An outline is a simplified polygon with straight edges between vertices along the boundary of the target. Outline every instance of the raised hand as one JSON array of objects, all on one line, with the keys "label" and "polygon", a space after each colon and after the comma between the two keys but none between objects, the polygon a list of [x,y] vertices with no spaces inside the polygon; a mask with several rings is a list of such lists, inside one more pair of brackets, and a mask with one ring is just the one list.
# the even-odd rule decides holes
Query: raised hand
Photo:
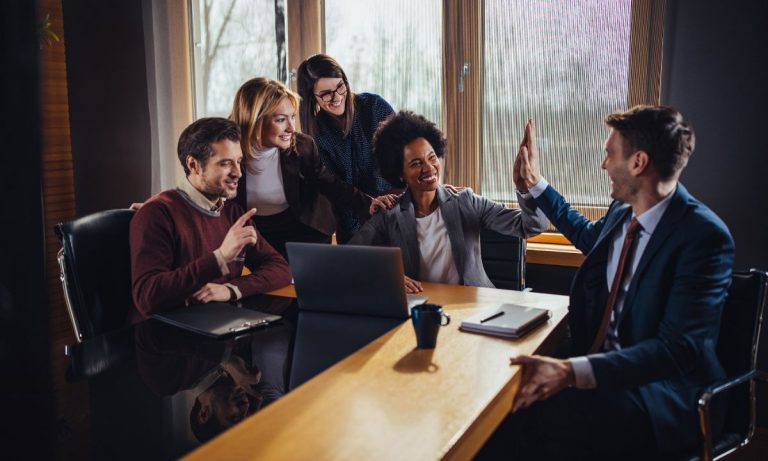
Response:
[{"label": "raised hand", "polygon": [[246,212],[231,226],[219,248],[226,262],[232,262],[241,254],[246,247],[257,243],[258,235],[255,229],[252,225],[246,225],[251,218],[257,212],[254,207]]},{"label": "raised hand", "polygon": [[[515,164],[519,167],[520,183],[524,185],[525,191],[534,186],[541,178],[538,157],[538,151],[535,136],[535,126],[533,120],[529,120],[526,125],[524,137],[518,154],[519,164],[516,158]],[[517,187],[518,182],[516,179],[515,183]]]}]

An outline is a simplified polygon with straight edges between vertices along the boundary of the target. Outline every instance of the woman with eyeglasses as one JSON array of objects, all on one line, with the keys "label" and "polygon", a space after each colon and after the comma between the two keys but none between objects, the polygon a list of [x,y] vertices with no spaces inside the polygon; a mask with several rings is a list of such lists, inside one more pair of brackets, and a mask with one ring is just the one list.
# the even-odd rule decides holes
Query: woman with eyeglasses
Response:
[{"label": "woman with eyeglasses", "polygon": [[[329,169],[345,182],[375,197],[380,196],[384,202],[391,205],[396,198],[391,192],[400,192],[381,176],[372,153],[372,138],[380,122],[394,112],[390,104],[378,95],[367,93],[357,94],[351,91],[347,76],[336,60],[324,54],[317,54],[303,61],[298,69],[298,92],[301,97],[300,116],[302,129],[315,140],[322,160]],[[351,208],[337,205],[339,220],[337,231],[337,240],[342,243],[347,241],[360,226],[362,220]]]},{"label": "woman with eyeglasses", "polygon": [[237,91],[230,119],[239,125],[242,133],[241,142],[244,158],[242,164],[244,173],[238,184],[237,200],[245,209],[256,208],[257,212],[253,219],[261,235],[282,255],[286,255],[285,243],[291,241],[329,243],[336,226],[331,202],[358,215],[369,215],[377,206],[386,208],[386,204],[365,194],[358,189],[336,177],[322,162],[312,138],[296,131],[295,120],[299,97],[281,82],[261,77],[247,81]]}]

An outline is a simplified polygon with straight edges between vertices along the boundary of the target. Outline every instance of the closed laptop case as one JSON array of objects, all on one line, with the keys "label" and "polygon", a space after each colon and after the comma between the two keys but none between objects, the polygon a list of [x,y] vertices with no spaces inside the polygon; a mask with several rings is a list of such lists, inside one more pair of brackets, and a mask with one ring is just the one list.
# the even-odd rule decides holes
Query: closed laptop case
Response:
[{"label": "closed laptop case", "polygon": [[235,306],[235,305],[223,302],[210,302],[212,303],[199,304],[177,309],[176,310],[153,315],[156,319],[196,333],[215,338],[222,338],[246,332],[252,329],[266,326],[281,319],[279,315],[268,314]]}]

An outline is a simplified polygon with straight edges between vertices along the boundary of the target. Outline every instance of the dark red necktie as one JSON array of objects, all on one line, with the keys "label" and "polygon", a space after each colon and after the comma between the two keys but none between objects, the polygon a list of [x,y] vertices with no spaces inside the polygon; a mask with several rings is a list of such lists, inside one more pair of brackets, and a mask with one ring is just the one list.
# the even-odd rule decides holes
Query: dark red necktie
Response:
[{"label": "dark red necktie", "polygon": [[615,307],[618,294],[620,290],[625,271],[625,268],[629,266],[631,258],[629,254],[638,231],[641,227],[635,217],[631,221],[626,233],[615,274],[606,305],[600,327],[593,343],[589,350],[590,354],[599,351],[607,336],[611,315]]}]

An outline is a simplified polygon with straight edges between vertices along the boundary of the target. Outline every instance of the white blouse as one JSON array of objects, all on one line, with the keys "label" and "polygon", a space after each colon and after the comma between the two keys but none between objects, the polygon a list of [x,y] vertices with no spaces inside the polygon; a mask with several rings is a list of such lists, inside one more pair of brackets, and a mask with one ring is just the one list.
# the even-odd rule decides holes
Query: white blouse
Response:
[{"label": "white blouse", "polygon": [[449,236],[439,207],[433,212],[424,218],[416,218],[416,229],[420,252],[420,281],[453,284],[460,284],[460,278],[454,262]]},{"label": "white blouse", "polygon": [[255,158],[247,159],[245,170],[246,182],[246,203],[248,208],[257,208],[256,215],[261,216],[275,215],[287,209],[289,205],[285,196],[278,148],[274,147],[263,151],[257,152]]}]

